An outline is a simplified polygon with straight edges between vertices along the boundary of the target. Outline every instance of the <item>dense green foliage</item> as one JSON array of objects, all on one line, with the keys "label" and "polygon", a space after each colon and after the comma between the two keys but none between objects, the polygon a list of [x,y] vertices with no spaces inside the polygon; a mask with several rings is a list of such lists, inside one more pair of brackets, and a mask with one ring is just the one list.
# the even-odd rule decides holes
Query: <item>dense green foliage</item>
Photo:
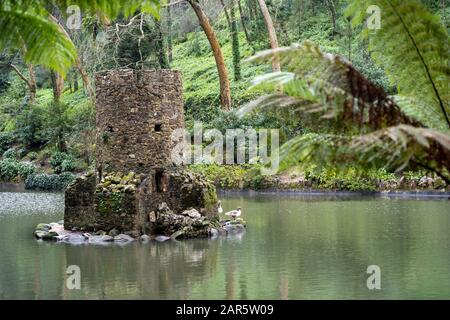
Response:
[{"label": "dense green foliage", "polygon": [[54,174],[32,174],[28,176],[25,182],[25,188],[31,190],[57,191],[62,191],[74,180],[75,176],[70,173],[65,173],[60,175]]},{"label": "dense green foliage", "polygon": [[45,66],[65,74],[76,58],[76,47],[72,42],[49,17],[50,12],[47,9],[53,5],[58,5],[64,9],[71,5],[76,5],[88,12],[101,13],[104,18],[108,17],[112,18],[117,17],[121,12],[127,16],[131,15],[139,9],[157,15],[158,11],[159,1],[157,0],[143,1],[127,0],[110,1],[104,0],[89,1],[85,0],[74,1],[58,0],[38,1],[28,0],[23,1],[9,0],[0,2],[0,49],[9,48],[16,48],[25,52],[25,61]]},{"label": "dense green foliage", "polygon": [[373,31],[365,29],[363,35],[369,39],[369,48],[378,64],[382,66],[389,78],[390,82],[398,88],[398,94],[397,103],[411,116],[416,118],[428,127],[440,130],[450,130],[450,100],[448,96],[450,76],[450,51],[449,34],[439,17],[434,15],[419,1],[403,1],[399,0],[381,1],[370,1],[352,1],[347,11],[349,15],[353,15],[353,24],[357,26],[363,23],[365,18],[364,9],[371,5],[378,5],[383,13],[383,29]]},{"label": "dense green foliage", "polygon": [[[71,1],[83,8],[82,30],[67,30],[71,40],[57,30],[56,24],[45,16],[49,13],[45,7],[31,9],[28,2],[6,1],[14,6],[0,5],[0,48],[9,48],[0,53],[0,155],[12,148],[18,158],[2,157],[2,180],[24,180],[31,172],[30,161],[38,174],[56,174],[85,171],[94,165],[95,131],[95,112],[79,68],[70,66],[77,51],[80,62],[92,82],[93,72],[114,68],[169,68],[182,71],[187,129],[192,129],[195,121],[201,121],[204,128],[216,128],[223,132],[229,128],[281,128],[281,141],[292,156],[285,164],[297,166],[300,162],[310,178],[347,189],[365,189],[364,179],[372,179],[385,169],[390,175],[397,169],[417,170],[420,166],[411,165],[411,155],[425,155],[429,147],[444,146],[448,135],[444,109],[448,114],[448,19],[450,8],[435,0],[422,1],[266,0],[281,45],[302,44],[292,51],[286,50],[282,63],[283,74],[271,76],[270,53],[259,53],[270,47],[266,28],[257,0],[223,0],[233,23],[228,23],[219,1],[200,1],[214,28],[229,72],[234,71],[234,77],[229,76],[234,110],[227,112],[221,109],[217,68],[209,43],[191,7],[186,2],[171,6],[171,20],[168,19],[168,7],[164,5],[158,15],[153,10],[157,1],[147,2],[148,6],[137,12],[141,1]],[[382,87],[403,114],[429,128],[381,127],[374,131],[369,121],[360,126],[339,121],[345,113],[341,102],[349,97],[344,70],[349,64],[372,84]],[[278,110],[241,114],[240,108],[270,92],[278,81],[292,81],[292,85],[284,85],[285,94],[308,102],[295,112]],[[197,170],[205,172],[221,185],[234,188],[238,184],[260,188],[265,182],[257,167],[201,166]],[[367,15],[365,8],[369,3],[382,7],[383,16],[381,32],[368,32],[361,23]],[[36,101],[30,105],[28,84],[10,67],[15,64],[26,79],[32,78],[27,66],[29,62],[43,65],[34,67],[37,90]],[[60,97],[56,97],[49,68],[67,74]],[[329,173],[347,167],[349,159],[362,178],[355,178],[351,170],[341,170],[336,179]],[[29,50],[18,47],[17,34],[21,34]],[[261,63],[250,63],[245,60],[255,54]],[[60,24],[64,26],[65,10],[61,10]],[[50,1],[64,8],[66,1]],[[435,171],[439,164],[432,161],[430,171]],[[41,31],[42,38],[31,32],[33,28]],[[42,50],[35,46],[38,38],[42,42]],[[309,170],[311,163],[324,166]],[[368,150],[366,141],[372,141],[372,150]],[[420,163],[428,163],[427,159],[421,156]],[[340,58],[332,61],[328,53]],[[252,86],[255,76],[259,85]],[[423,131],[431,128],[441,132]],[[313,159],[311,150],[318,151]],[[401,137],[394,141],[388,136]],[[352,149],[342,147],[350,143]],[[447,20],[447,29],[441,22]],[[44,181],[43,175],[35,181]],[[19,21],[22,15],[28,19]],[[350,185],[354,180],[357,188]],[[331,11],[330,2],[336,12]]]},{"label": "dense green foliage", "polygon": [[36,169],[34,165],[30,162],[22,162],[17,160],[17,151],[12,148],[4,152],[2,158],[0,161],[0,181],[23,181],[30,175],[34,173]]},{"label": "dense green foliage", "polygon": [[[448,32],[438,18],[419,2],[411,0],[407,2],[401,1],[384,1],[379,3],[387,27],[372,32],[370,36],[372,45],[370,49],[383,67],[389,69],[391,84],[395,85],[399,94],[393,98],[377,87],[347,61],[338,56],[322,52],[320,48],[310,41],[274,52],[270,51],[258,54],[253,60],[260,61],[270,61],[276,53],[288,72],[266,74],[256,79],[256,86],[275,93],[259,99],[254,103],[242,109],[244,113],[257,108],[276,108],[285,121],[299,122],[298,115],[310,114],[328,124],[308,135],[298,135],[287,142],[282,148],[285,167],[305,162],[319,163],[328,167],[329,163],[345,165],[356,164],[366,167],[385,168],[399,171],[409,167],[423,167],[436,173],[446,181],[450,182],[450,144],[448,116],[450,74],[448,65],[450,48]],[[361,16],[360,11],[367,6],[359,7],[360,1],[352,1],[347,12]],[[401,46],[397,45],[397,38],[403,39]],[[363,29],[363,34],[368,33],[367,29]],[[361,17],[355,22],[363,22]],[[278,94],[281,89],[285,95]]]}]

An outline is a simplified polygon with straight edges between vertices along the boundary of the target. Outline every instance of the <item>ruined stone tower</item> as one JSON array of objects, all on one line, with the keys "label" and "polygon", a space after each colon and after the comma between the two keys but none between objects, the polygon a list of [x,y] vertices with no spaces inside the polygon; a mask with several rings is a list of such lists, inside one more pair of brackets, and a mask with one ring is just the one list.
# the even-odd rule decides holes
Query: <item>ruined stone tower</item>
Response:
[{"label": "ruined stone tower", "polygon": [[[168,207],[176,213],[195,208],[201,215],[213,220],[217,218],[217,197],[215,187],[201,176],[174,164],[172,160],[172,150],[179,141],[172,140],[172,132],[177,129],[184,129],[182,85],[180,72],[165,70],[140,70],[122,69],[103,72],[96,74],[96,172],[78,177],[68,188],[65,193],[65,211],[64,222],[65,228],[91,231],[119,229],[124,232],[143,233],[151,234],[157,232],[162,208]],[[199,230],[207,231],[207,225],[199,229],[188,226],[187,235],[193,236],[199,234]]]},{"label": "ruined stone tower", "polygon": [[170,137],[175,129],[184,128],[183,103],[181,76],[180,72],[168,70],[135,70],[127,69],[107,71],[96,75],[96,90],[97,94],[96,113],[96,124],[97,128],[96,139],[96,150],[97,168],[100,178],[104,172],[113,171],[145,173],[153,172],[161,176],[165,170],[172,168],[171,152],[176,142]]}]

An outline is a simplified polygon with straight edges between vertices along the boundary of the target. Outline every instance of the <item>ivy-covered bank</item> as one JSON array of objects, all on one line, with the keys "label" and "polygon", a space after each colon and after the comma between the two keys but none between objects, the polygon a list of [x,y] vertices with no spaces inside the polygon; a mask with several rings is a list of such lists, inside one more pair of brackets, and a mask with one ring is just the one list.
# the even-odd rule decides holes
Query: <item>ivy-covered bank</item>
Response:
[{"label": "ivy-covered bank", "polygon": [[427,191],[448,192],[450,189],[441,178],[432,176],[419,172],[405,172],[397,174],[391,173],[384,170],[361,171],[354,168],[339,171],[331,168],[319,170],[313,167],[292,169],[275,175],[262,175],[259,166],[253,165],[193,165],[189,168],[196,172],[201,172],[216,185],[217,189],[226,190],[269,190],[320,191],[401,191]]},{"label": "ivy-covered bank", "polygon": [[[220,190],[250,190],[311,191],[348,191],[352,192],[397,191],[426,192],[432,191],[437,192],[450,192],[450,188],[441,178],[420,172],[404,172],[400,174],[390,173],[384,170],[361,172],[353,168],[343,171],[337,171],[333,169],[318,170],[314,168],[300,169],[287,171],[274,175],[262,175],[259,166],[253,165],[190,165],[190,171],[203,174]],[[33,173],[25,174],[23,179],[19,173],[17,178],[13,180],[14,183],[21,184],[28,190],[53,191],[64,191],[69,184],[75,179],[76,174],[65,172],[59,174],[51,173]],[[0,181],[0,184],[6,184],[6,181]]]}]

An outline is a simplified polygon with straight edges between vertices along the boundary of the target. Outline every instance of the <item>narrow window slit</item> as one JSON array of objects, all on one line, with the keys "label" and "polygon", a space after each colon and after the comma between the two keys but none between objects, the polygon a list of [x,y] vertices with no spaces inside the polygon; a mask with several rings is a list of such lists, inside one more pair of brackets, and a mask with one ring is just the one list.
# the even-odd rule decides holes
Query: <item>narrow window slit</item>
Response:
[{"label": "narrow window slit", "polygon": [[163,171],[156,171],[155,176],[155,186],[156,192],[163,192],[165,191],[163,177],[164,179],[164,175]]}]

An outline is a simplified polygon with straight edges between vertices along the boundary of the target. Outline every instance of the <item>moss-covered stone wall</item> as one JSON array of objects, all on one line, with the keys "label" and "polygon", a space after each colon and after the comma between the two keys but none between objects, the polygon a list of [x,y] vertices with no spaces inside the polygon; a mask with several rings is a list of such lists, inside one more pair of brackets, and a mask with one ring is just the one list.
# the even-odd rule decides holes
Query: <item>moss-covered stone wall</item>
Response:
[{"label": "moss-covered stone wall", "polygon": [[115,171],[145,173],[155,168],[167,168],[172,166],[171,153],[174,146],[177,142],[172,140],[172,134],[175,129],[184,128],[183,101],[181,75],[178,71],[164,70],[143,70],[121,69],[98,73],[95,78],[97,95],[96,104],[96,154],[98,173]]}]

